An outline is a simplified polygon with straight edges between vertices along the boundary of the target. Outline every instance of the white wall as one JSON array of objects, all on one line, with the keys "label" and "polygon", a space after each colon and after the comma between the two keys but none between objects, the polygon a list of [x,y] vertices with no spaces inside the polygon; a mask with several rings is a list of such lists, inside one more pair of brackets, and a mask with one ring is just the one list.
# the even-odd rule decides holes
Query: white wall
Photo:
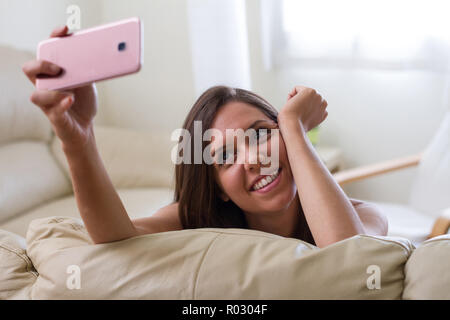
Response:
[{"label": "white wall", "polygon": [[6,44],[21,49],[25,49],[35,52],[38,42],[49,37],[50,33],[55,27],[64,25],[69,15],[66,12],[67,7],[72,4],[78,5],[82,9],[81,16],[81,27],[86,28],[97,24],[101,21],[99,13],[101,12],[101,2],[98,1],[80,0],[0,0],[0,44]]},{"label": "white wall", "polygon": [[102,0],[103,5],[102,20],[107,21],[112,21],[132,16],[139,16],[144,23],[144,66],[138,74],[105,82],[98,88],[102,90],[102,108],[108,108],[107,123],[125,127],[131,127],[141,130],[159,130],[170,133],[175,129],[181,127],[183,120],[195,98],[188,30],[186,2],[177,0],[155,0],[151,1],[139,0],[128,1],[118,0]]}]

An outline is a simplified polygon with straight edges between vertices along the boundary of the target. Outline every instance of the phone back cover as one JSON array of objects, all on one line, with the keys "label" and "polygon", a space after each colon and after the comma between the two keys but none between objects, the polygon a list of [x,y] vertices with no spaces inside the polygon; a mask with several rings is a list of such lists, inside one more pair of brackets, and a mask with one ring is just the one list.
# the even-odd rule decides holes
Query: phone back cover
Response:
[{"label": "phone back cover", "polygon": [[[141,24],[139,18],[132,18],[76,32],[69,36],[49,39],[41,42],[38,46],[37,58],[49,61],[58,65],[63,68],[63,75],[53,78],[36,79],[36,85],[37,89],[59,90],[77,87],[94,82],[136,72],[140,70],[142,59],[142,45],[141,41],[142,35]],[[121,42],[125,42],[125,49],[120,51],[118,47]]]}]

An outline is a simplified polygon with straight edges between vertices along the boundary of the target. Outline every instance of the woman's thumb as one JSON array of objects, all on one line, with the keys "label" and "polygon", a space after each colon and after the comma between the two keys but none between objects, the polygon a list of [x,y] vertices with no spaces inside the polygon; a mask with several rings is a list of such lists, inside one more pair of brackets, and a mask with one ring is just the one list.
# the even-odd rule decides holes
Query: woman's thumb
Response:
[{"label": "woman's thumb", "polygon": [[61,114],[62,114],[68,110],[73,105],[74,101],[74,96],[72,95],[68,95],[61,100],[58,107],[58,113]]}]

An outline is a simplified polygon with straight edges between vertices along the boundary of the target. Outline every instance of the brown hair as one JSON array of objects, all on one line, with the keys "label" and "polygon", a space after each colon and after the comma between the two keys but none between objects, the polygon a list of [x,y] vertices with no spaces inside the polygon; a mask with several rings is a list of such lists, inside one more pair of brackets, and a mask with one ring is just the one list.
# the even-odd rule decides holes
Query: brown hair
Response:
[{"label": "brown hair", "polygon": [[[215,179],[214,166],[203,163],[194,165],[194,144],[190,142],[187,148],[191,148],[191,164],[182,162],[175,166],[175,192],[174,199],[178,204],[180,220],[184,229],[201,228],[249,228],[244,213],[232,200],[224,201],[219,195],[221,190]],[[256,107],[272,120],[277,123],[278,112],[270,103],[255,93],[242,89],[223,86],[215,86],[205,91],[196,101],[184,121],[183,128],[189,131],[190,135],[194,137],[194,121],[202,121],[202,135],[211,125],[215,115],[220,107],[232,101],[237,101],[247,103]],[[312,243],[315,243],[301,208],[301,223],[299,232],[302,240]],[[202,150],[208,145],[208,141],[203,141]]]}]

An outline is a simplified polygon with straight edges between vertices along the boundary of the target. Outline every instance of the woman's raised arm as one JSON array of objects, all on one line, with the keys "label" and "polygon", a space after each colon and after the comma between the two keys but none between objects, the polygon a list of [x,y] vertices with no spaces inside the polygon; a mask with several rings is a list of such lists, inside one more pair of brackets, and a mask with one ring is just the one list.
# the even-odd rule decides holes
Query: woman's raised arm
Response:
[{"label": "woman's raised arm", "polygon": [[298,86],[289,94],[287,103],[280,112],[278,117],[280,130],[286,146],[288,157],[295,181],[298,187],[298,192],[305,216],[317,246],[323,247],[352,236],[365,233],[364,227],[353,205],[317,155],[306,134],[310,130],[322,122],[327,116],[327,103],[314,89]]},{"label": "woman's raised arm", "polygon": [[[130,219],[121,201],[110,180],[97,150],[93,129],[93,119],[97,110],[97,94],[94,84],[68,91],[35,90],[30,98],[33,103],[40,107],[50,121],[54,131],[61,141],[69,165],[74,192],[81,217],[92,239],[96,243],[110,242],[138,235],[138,231]],[[22,66],[23,71],[33,84],[39,75],[56,76],[61,72],[61,68],[47,61],[39,60],[32,60]],[[51,36],[56,37],[67,36],[67,26],[54,30]]]}]

